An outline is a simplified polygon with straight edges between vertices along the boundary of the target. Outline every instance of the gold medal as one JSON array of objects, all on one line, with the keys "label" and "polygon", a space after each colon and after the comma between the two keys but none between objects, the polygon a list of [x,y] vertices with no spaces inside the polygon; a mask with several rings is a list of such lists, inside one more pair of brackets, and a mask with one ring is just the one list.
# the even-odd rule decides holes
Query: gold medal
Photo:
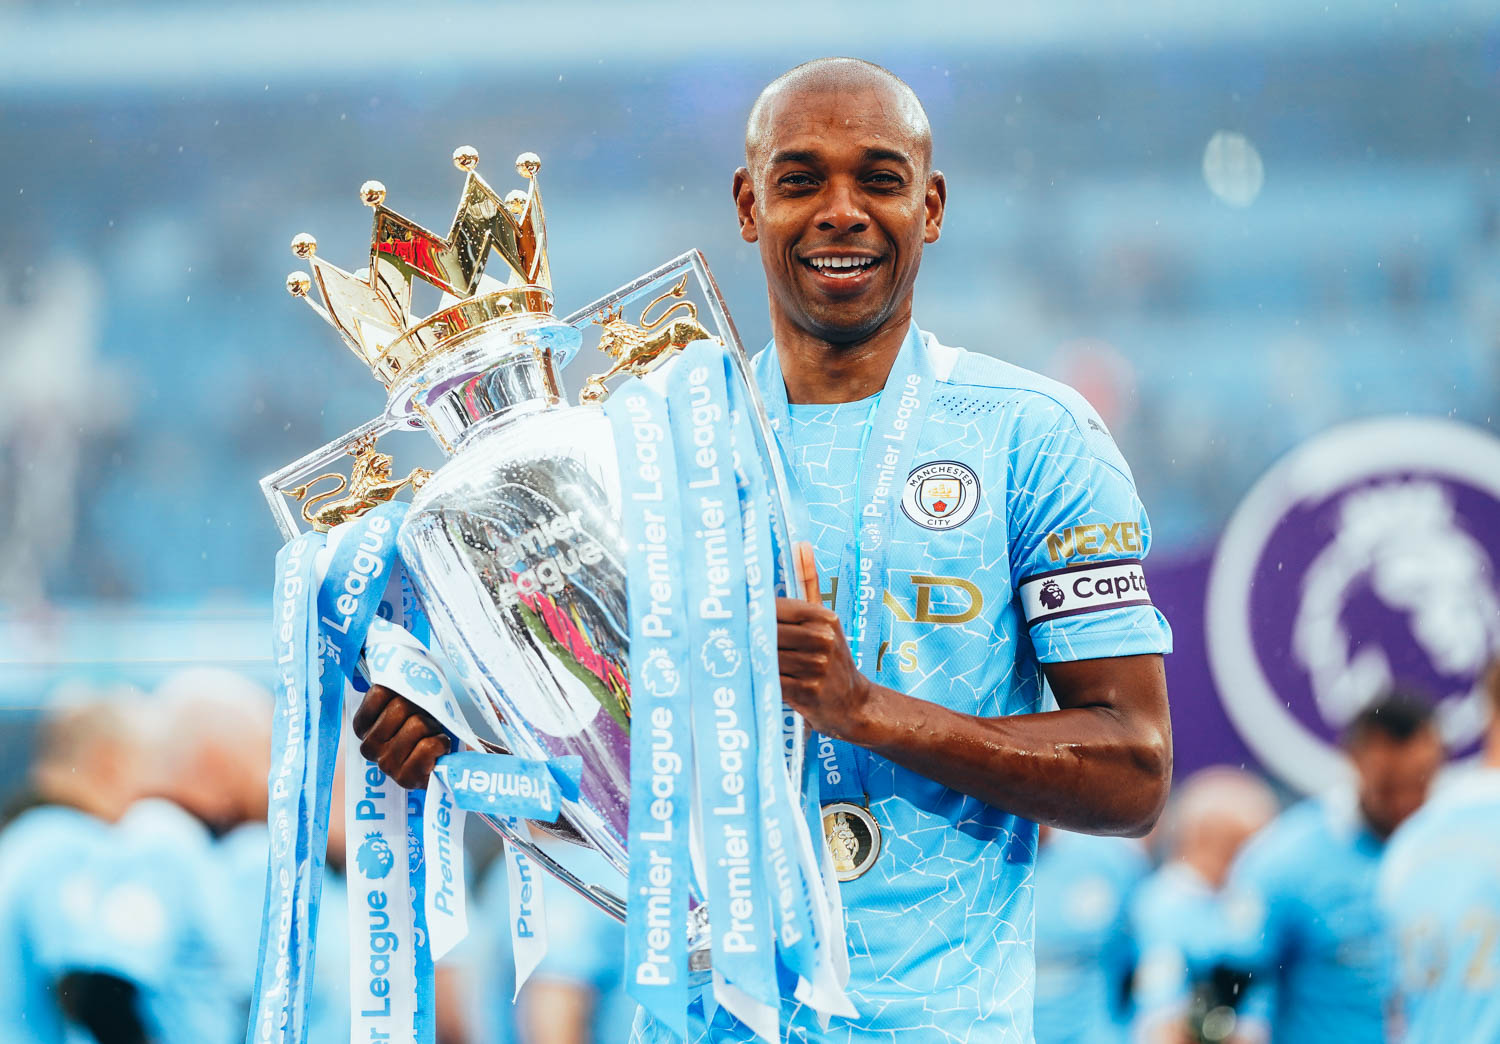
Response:
[{"label": "gold medal", "polygon": [[822,820],[826,840],[833,858],[836,875],[841,882],[859,878],[873,866],[881,850],[881,829],[872,814],[865,807],[847,802],[835,802],[822,806]]}]

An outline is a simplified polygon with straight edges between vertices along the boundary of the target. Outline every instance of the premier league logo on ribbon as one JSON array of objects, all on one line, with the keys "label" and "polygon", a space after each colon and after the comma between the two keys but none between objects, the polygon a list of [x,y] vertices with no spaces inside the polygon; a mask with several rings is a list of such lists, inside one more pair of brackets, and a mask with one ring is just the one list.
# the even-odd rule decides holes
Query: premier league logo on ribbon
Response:
[{"label": "premier league logo on ribbon", "polygon": [[1438,722],[1451,751],[1471,753],[1485,724],[1481,675],[1500,650],[1500,441],[1478,429],[1439,419],[1398,418],[1347,425],[1310,441],[1279,463],[1253,488],[1226,529],[1210,574],[1206,623],[1210,662],[1228,714],[1249,746],[1267,766],[1304,791],[1317,791],[1338,779],[1342,761],[1333,747],[1341,730],[1368,702],[1393,686],[1413,687],[1436,700]]},{"label": "premier league logo on ribbon", "polygon": [[357,860],[360,870],[371,880],[381,880],[388,876],[395,864],[395,857],[392,849],[386,838],[379,833],[368,833],[357,854]]}]

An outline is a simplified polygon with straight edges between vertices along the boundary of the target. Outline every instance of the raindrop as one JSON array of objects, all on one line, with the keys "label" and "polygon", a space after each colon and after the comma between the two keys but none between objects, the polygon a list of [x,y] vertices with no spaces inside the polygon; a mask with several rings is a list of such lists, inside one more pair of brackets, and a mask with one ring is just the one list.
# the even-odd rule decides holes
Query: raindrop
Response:
[{"label": "raindrop", "polygon": [[1233,207],[1242,208],[1250,206],[1259,195],[1264,183],[1264,168],[1260,154],[1251,141],[1242,134],[1220,131],[1212,136],[1204,151],[1202,163],[1203,175],[1209,189],[1220,200]]}]

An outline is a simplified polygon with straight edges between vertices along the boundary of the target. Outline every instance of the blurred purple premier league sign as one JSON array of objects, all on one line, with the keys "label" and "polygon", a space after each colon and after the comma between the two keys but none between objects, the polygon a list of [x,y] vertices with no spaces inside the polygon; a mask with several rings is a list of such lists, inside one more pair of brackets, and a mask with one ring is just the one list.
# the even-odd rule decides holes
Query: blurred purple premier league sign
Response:
[{"label": "blurred purple premier league sign", "polygon": [[1400,417],[1349,423],[1309,440],[1282,459],[1252,488],[1230,521],[1213,555],[1163,562],[1151,572],[1153,592],[1174,626],[1178,650],[1167,660],[1180,775],[1209,763],[1254,761],[1301,792],[1316,792],[1340,781],[1346,769],[1336,747],[1340,731],[1363,706],[1390,686],[1413,687],[1435,700],[1440,727],[1454,755],[1472,754],[1484,725],[1486,709],[1480,686],[1486,665],[1500,654],[1500,440],[1478,428],[1440,419]]}]

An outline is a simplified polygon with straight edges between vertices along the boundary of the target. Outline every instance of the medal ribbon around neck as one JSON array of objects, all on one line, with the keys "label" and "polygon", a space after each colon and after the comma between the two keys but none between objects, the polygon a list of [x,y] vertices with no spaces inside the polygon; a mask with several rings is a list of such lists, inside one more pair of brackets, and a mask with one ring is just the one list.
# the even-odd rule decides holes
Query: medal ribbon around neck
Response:
[{"label": "medal ribbon around neck", "polygon": [[[881,628],[877,620],[874,640],[865,640],[872,614],[882,599],[891,534],[902,483],[910,470],[935,377],[931,360],[918,328],[912,323],[872,410],[861,444],[858,485],[853,506],[852,531],[846,537],[838,569],[840,591],[849,592],[836,600],[835,608],[859,670],[869,679],[876,680]],[[867,803],[866,773],[869,751],[832,737],[819,736],[813,754],[823,765],[821,789],[824,800]],[[794,431],[778,354],[773,343],[753,363],[773,431],[786,446],[793,445]],[[791,468],[788,479],[795,487],[799,481]]]}]

